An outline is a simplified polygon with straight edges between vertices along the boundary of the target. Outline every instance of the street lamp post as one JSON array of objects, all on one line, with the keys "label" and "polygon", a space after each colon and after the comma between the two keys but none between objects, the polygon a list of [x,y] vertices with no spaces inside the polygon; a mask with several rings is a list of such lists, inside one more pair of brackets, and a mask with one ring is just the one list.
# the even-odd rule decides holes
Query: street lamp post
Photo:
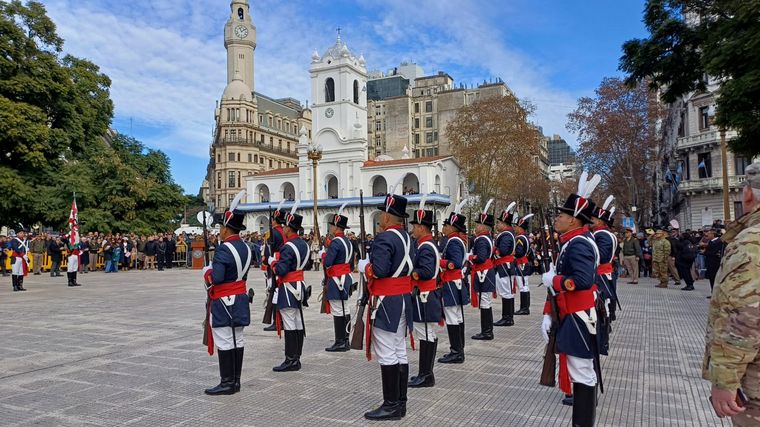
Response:
[{"label": "street lamp post", "polygon": [[729,213],[729,182],[728,177],[727,154],[726,129],[721,126],[720,133],[721,159],[722,165],[722,173],[723,205],[723,210],[724,214],[723,217],[724,223],[728,223],[731,219]]},{"label": "street lamp post", "polygon": [[322,149],[321,145],[315,145],[310,143],[308,147],[307,156],[312,161],[313,175],[313,214],[315,239],[316,238],[318,242],[320,237],[319,230],[318,220],[317,183],[317,166],[322,157]]}]

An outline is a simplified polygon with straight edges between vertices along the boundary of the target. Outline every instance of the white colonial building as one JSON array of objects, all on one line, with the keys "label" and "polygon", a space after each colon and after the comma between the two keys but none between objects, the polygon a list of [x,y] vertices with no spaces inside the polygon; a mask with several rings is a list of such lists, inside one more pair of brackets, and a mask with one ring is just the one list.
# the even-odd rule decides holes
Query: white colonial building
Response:
[{"label": "white colonial building", "polygon": [[[428,196],[427,207],[436,207],[436,215],[440,220],[449,204],[466,196],[458,164],[451,156],[409,158],[407,149],[400,160],[382,156],[372,160],[368,158],[367,119],[366,64],[363,56],[355,56],[338,36],[336,43],[320,56],[318,52],[313,53],[310,69],[312,88],[312,141],[305,128],[301,129],[297,146],[298,160],[297,167],[265,171],[246,177],[247,203],[241,205],[241,209],[248,212],[247,225],[249,230],[263,232],[268,226],[268,210],[277,206],[281,200],[286,200],[284,207],[289,209],[295,199],[299,200],[299,213],[304,216],[304,228],[307,233],[314,228],[313,202],[317,198],[319,230],[323,236],[327,231],[327,222],[343,204],[348,203],[344,213],[349,219],[349,226],[357,231],[359,227],[359,193],[363,190],[365,206],[365,223],[368,232],[375,234],[379,211],[374,207],[384,201],[383,196],[393,184],[399,183],[395,193],[408,195],[410,211],[417,206],[422,193],[436,193]],[[322,157],[317,166],[317,195],[314,194],[313,167],[307,153],[317,147],[321,149]]]}]

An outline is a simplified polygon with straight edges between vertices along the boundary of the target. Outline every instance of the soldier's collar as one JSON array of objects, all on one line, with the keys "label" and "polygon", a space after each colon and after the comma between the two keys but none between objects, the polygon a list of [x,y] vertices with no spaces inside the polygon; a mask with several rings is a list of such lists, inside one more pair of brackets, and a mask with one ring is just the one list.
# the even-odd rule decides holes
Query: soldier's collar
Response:
[{"label": "soldier's collar", "polygon": [[241,240],[239,234],[233,234],[224,240],[224,242],[227,242],[237,240]]},{"label": "soldier's collar", "polygon": [[574,237],[587,233],[589,230],[588,225],[584,225],[584,226],[568,231],[561,235],[560,236],[560,242],[564,244],[565,243]]},{"label": "soldier's collar", "polygon": [[390,225],[384,229],[387,230],[385,231],[392,229],[402,229],[404,228],[403,225],[399,224],[392,224],[394,225]]},{"label": "soldier's collar", "polygon": [[417,239],[418,244],[420,244],[427,241],[432,241],[432,234],[422,235],[419,239]]}]

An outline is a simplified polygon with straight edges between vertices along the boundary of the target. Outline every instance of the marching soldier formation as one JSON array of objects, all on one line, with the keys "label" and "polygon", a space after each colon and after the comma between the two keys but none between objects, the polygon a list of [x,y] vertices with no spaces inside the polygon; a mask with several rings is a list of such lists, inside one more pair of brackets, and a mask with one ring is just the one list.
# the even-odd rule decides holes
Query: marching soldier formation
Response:
[{"label": "marching soldier formation", "polygon": [[[436,225],[433,211],[425,209],[425,194],[409,222],[411,234],[407,231],[407,199],[390,191],[378,207],[381,232],[376,235],[370,253],[358,261],[358,272],[366,282],[359,298],[359,307],[366,307],[366,319],[357,313],[359,327],[352,330],[348,302],[354,283],[352,272],[354,248],[344,233],[349,228],[343,205],[329,222],[331,237],[320,254],[325,269],[322,312],[333,316],[334,342],[325,352],[343,352],[363,347],[369,361],[374,355],[380,366],[383,399],[381,405],[363,415],[370,420],[400,419],[407,414],[407,388],[432,387],[436,384],[433,368],[438,346],[439,326],[446,325],[450,351],[438,359],[438,363],[465,363],[465,305],[479,308],[480,330],[471,340],[494,340],[493,326],[514,326],[514,316],[530,314],[529,264],[530,242],[526,234],[533,214],[517,215],[514,201],[495,217],[489,211],[494,199],[489,200],[475,219],[475,236],[470,243],[467,237],[467,218],[460,212],[466,201],[459,202],[443,223],[444,242],[439,246],[432,233]],[[553,336],[559,358],[558,384],[573,407],[573,426],[594,425],[598,386],[603,391],[599,357],[609,352],[609,335],[618,303],[612,264],[617,241],[609,229],[613,222],[612,196],[599,208],[589,197],[600,180],[596,175],[589,181],[584,171],[577,191],[558,207],[553,227],[559,234],[559,254],[541,277],[548,294],[541,331],[548,342]],[[208,288],[207,324],[209,353],[218,348],[221,383],[205,392],[209,394],[232,394],[239,391],[244,343],[242,329],[250,323],[249,299],[246,295],[246,279],[252,253],[238,236],[245,215],[232,207],[218,218],[224,242],[203,274]],[[284,331],[284,361],[272,370],[276,372],[299,371],[306,332],[303,310],[307,306],[311,288],[305,284],[304,271],[310,262],[309,247],[299,234],[303,217],[297,213],[298,200],[287,214],[280,205],[271,215],[272,227],[266,251],[265,266],[276,311],[273,324],[279,335]],[[417,374],[410,378],[406,339],[418,354]],[[493,321],[492,299],[501,296],[502,312],[498,322]],[[543,247],[543,256],[551,260],[554,252],[553,248]],[[520,309],[515,311],[515,295],[520,292]],[[23,255],[23,244],[17,243],[19,258]]]}]

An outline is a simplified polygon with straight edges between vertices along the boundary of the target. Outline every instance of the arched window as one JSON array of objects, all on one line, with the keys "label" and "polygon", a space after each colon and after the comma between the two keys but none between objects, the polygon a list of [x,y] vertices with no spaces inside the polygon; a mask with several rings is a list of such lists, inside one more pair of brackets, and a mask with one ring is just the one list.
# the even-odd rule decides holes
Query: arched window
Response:
[{"label": "arched window", "polygon": [[256,188],[255,194],[258,196],[258,202],[266,202],[270,201],[270,195],[269,188],[264,184],[259,184]]},{"label": "arched window", "polygon": [[375,176],[372,181],[372,196],[382,196],[386,194],[388,190],[387,182],[383,176]]},{"label": "arched window", "polygon": [[441,192],[441,179],[439,175],[436,175],[434,183],[434,192],[440,194]]},{"label": "arched window", "polygon": [[359,85],[358,80],[354,80],[353,85],[353,101],[355,104],[359,104]]},{"label": "arched window", "polygon": [[419,194],[419,181],[416,175],[412,173],[408,173],[405,177],[403,181],[403,194],[407,195]]},{"label": "arched window", "polygon": [[334,199],[338,198],[338,180],[336,176],[331,175],[328,176],[326,189],[327,189],[327,197],[330,199]]},{"label": "arched window", "polygon": [[242,20],[244,19],[244,13],[243,8],[238,8],[237,12],[238,14],[239,19]]},{"label": "arched window", "polygon": [[325,102],[334,102],[335,100],[335,87],[334,80],[331,78],[327,78],[325,82]]},{"label": "arched window", "polygon": [[295,200],[295,190],[293,184],[289,182],[286,182],[282,184],[281,188],[281,192],[282,200],[286,200],[291,201]]}]

